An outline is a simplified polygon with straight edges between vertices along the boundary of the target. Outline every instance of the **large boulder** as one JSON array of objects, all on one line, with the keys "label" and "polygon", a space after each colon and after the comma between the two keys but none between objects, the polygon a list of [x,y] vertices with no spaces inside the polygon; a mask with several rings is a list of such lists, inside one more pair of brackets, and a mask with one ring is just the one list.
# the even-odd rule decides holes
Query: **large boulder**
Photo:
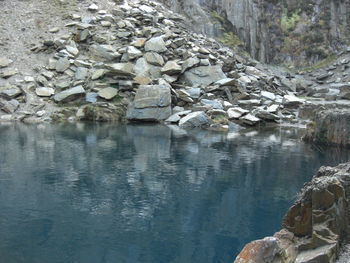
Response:
[{"label": "large boulder", "polygon": [[181,80],[191,86],[207,86],[222,79],[225,79],[226,77],[221,68],[221,66],[217,65],[215,66],[201,66],[193,68],[185,72],[182,77]]},{"label": "large boulder", "polygon": [[129,106],[127,112],[127,119],[135,121],[153,121],[158,122],[167,119],[171,114],[171,96],[170,87],[166,85],[141,85],[137,91],[133,102]]}]

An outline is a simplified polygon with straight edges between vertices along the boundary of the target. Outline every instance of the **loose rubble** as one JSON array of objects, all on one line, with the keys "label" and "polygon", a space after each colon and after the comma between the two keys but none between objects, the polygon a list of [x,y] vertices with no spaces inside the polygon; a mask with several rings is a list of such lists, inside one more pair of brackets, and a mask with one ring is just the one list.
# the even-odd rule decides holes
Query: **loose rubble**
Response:
[{"label": "loose rubble", "polygon": [[[188,30],[185,25],[185,18],[168,10],[161,4],[151,1],[144,0],[123,4],[116,4],[112,10],[102,10],[95,4],[90,4],[85,7],[89,15],[71,14],[71,19],[65,24],[70,33],[59,34],[64,31],[57,27],[49,29],[53,37],[34,47],[31,52],[43,52],[52,54],[45,67],[40,69],[36,76],[23,76],[23,80],[17,81],[15,87],[27,86],[19,96],[6,96],[6,87],[0,87],[3,113],[12,113],[12,119],[23,120],[30,117],[38,120],[49,120],[66,119],[73,120],[86,119],[84,108],[90,105],[105,103],[113,108],[118,106],[124,113],[125,118],[131,121],[167,121],[182,127],[202,127],[225,128],[228,123],[233,122],[242,125],[253,126],[269,123],[298,122],[297,108],[305,103],[304,99],[297,98],[287,78],[259,68],[257,62],[239,55],[214,40]],[[52,111],[43,112],[39,109],[24,117],[21,108],[27,93],[58,106]],[[20,73],[11,67],[14,58],[0,58],[0,76],[11,80]],[[176,114],[174,107],[180,107],[184,109],[181,114]],[[15,101],[19,102],[17,106],[11,106]]]}]

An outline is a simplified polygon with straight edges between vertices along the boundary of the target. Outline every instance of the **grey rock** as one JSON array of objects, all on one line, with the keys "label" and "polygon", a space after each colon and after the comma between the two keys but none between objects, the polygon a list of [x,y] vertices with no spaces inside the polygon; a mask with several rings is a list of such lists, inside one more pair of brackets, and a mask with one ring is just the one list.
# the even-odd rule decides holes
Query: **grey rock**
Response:
[{"label": "grey rock", "polygon": [[106,71],[105,69],[96,69],[98,70],[94,71],[91,77],[91,80],[96,80],[101,78],[105,75]]},{"label": "grey rock", "polygon": [[22,94],[22,90],[18,87],[12,86],[14,87],[10,87],[5,89],[0,92],[0,96],[3,97],[7,98],[5,99],[10,99],[15,98],[21,95]]},{"label": "grey rock", "polygon": [[86,99],[86,101],[91,103],[95,103],[97,102],[98,94],[99,93],[93,92],[89,92],[87,93],[86,94],[85,101]]},{"label": "grey rock", "polygon": [[134,69],[134,65],[131,63],[114,63],[112,64],[106,64],[106,68],[111,72],[115,74],[125,75],[128,76],[135,77],[135,74],[133,73]]},{"label": "grey rock", "polygon": [[182,78],[183,81],[188,84],[195,87],[202,86],[207,86],[219,80],[226,78],[226,77],[221,68],[221,66],[216,65],[218,66],[202,66],[194,68],[191,69],[185,72]]},{"label": "grey rock", "polygon": [[88,74],[88,69],[84,67],[78,67],[76,70],[75,75],[75,79],[78,80],[85,80],[87,78]]},{"label": "grey rock", "polygon": [[252,126],[255,125],[261,121],[260,119],[253,115],[249,113],[249,114],[246,115],[240,118],[240,120],[244,123]]},{"label": "grey rock", "polygon": [[188,88],[190,89],[186,89],[186,90],[191,98],[196,99],[198,99],[200,97],[201,93],[201,88]]},{"label": "grey rock", "polygon": [[164,60],[162,56],[157,53],[153,52],[147,52],[144,56],[144,57],[148,63],[149,63],[156,66],[163,66],[164,64]]},{"label": "grey rock", "polygon": [[102,89],[98,92],[98,96],[104,99],[109,100],[113,99],[118,93],[118,90],[114,88],[110,87]]},{"label": "grey rock", "polygon": [[9,59],[5,57],[0,57],[0,68],[4,68],[9,66],[9,65],[13,63],[13,60]]},{"label": "grey rock", "polygon": [[206,127],[210,125],[210,120],[208,116],[203,111],[199,111],[197,112],[193,112],[189,114],[182,118],[181,119],[179,122],[179,127],[182,128],[191,128],[202,127]]},{"label": "grey rock", "polygon": [[260,95],[262,95],[260,96],[266,99],[274,101],[276,98],[275,94],[267,91],[261,91]]},{"label": "grey rock", "polygon": [[165,120],[165,122],[171,123],[175,123],[179,122],[181,118],[178,113],[176,113],[170,116],[170,117]]},{"label": "grey rock", "polygon": [[167,119],[171,114],[171,95],[169,86],[163,85],[144,85],[140,86],[136,93],[133,103],[130,104],[127,111],[127,119],[131,120],[148,121],[159,121]]},{"label": "grey rock", "polygon": [[230,108],[227,110],[228,118],[231,119],[238,119],[245,114],[246,114],[250,111],[241,108],[239,107],[233,107],[235,108]]},{"label": "grey rock", "polygon": [[175,75],[181,72],[182,68],[181,66],[177,64],[177,61],[168,61],[161,70],[162,73],[165,74],[171,75]]},{"label": "grey rock", "polygon": [[223,106],[221,102],[217,100],[202,99],[200,102],[202,103],[200,104],[210,107],[212,109],[218,109],[223,110]]},{"label": "grey rock", "polygon": [[121,54],[117,52],[117,51],[113,46],[109,45],[96,45],[98,44],[90,46],[90,52],[95,56],[99,58],[103,58],[106,61],[111,61],[121,57]]},{"label": "grey rock", "polygon": [[85,94],[85,89],[81,86],[78,86],[68,89],[56,94],[54,97],[54,101],[57,102],[68,102],[84,96]]},{"label": "grey rock", "polygon": [[182,65],[182,73],[189,69],[198,65],[199,65],[200,61],[197,57],[192,57],[187,59],[186,59]]},{"label": "grey rock", "polygon": [[52,96],[55,92],[56,91],[52,88],[44,87],[38,87],[40,88],[36,88],[35,91],[36,94],[41,97],[48,97]]},{"label": "grey rock", "polygon": [[0,110],[1,110],[7,113],[11,114],[15,112],[19,107],[20,103],[17,100],[13,99],[9,101],[8,101],[4,99],[0,98]]},{"label": "grey rock", "polygon": [[64,58],[61,58],[56,62],[55,67],[56,71],[62,73],[67,70],[70,66],[70,62],[68,58],[66,57],[62,57]]},{"label": "grey rock", "polygon": [[229,78],[226,78],[219,80],[214,83],[214,85],[225,86],[236,86],[238,85],[238,81],[235,79]]},{"label": "grey rock", "polygon": [[142,52],[140,50],[133,46],[129,46],[127,49],[127,53],[129,60],[132,60],[141,56],[142,56]]},{"label": "grey rock", "polygon": [[145,51],[151,51],[158,52],[158,53],[167,51],[167,48],[164,41],[162,37],[154,37],[150,39],[145,43]]},{"label": "grey rock", "polygon": [[0,72],[0,77],[4,78],[6,78],[4,79],[9,78],[17,74],[19,72],[15,69],[5,69],[4,71]]}]

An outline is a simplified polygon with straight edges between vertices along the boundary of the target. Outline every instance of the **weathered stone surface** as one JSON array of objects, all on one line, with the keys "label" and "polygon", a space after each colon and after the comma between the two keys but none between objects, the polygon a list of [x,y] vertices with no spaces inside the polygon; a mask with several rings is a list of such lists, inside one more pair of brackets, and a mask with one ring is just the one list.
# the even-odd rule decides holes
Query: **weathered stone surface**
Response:
[{"label": "weathered stone surface", "polygon": [[22,90],[18,87],[14,86],[11,86],[5,89],[0,92],[0,96],[5,98],[10,99],[15,98],[21,95],[22,94]]},{"label": "weathered stone surface", "polygon": [[96,69],[98,70],[94,71],[91,77],[92,80],[96,80],[101,78],[105,75],[106,71],[105,69]]},{"label": "weathered stone surface", "polygon": [[99,45],[95,44],[97,45],[91,45],[90,50],[93,56],[100,58],[106,61],[111,61],[121,56],[117,51],[112,45]]},{"label": "weathered stone surface", "polygon": [[165,107],[170,105],[171,103],[171,99],[169,87],[168,87],[164,85],[153,85],[147,86],[148,85],[144,86],[140,86],[135,96],[134,103],[135,108],[159,107]]},{"label": "weathered stone surface", "polygon": [[193,112],[189,114],[182,118],[179,122],[179,126],[182,128],[188,128],[205,127],[209,125],[210,123],[209,117],[203,111],[199,111],[197,112]]},{"label": "weathered stone surface", "polygon": [[4,78],[6,79],[11,77],[19,73],[18,72],[16,69],[5,69],[4,71],[0,72],[0,77]]},{"label": "weathered stone surface", "polygon": [[294,95],[285,95],[283,98],[283,104],[287,106],[298,106],[304,103],[306,101],[303,99],[299,98]]},{"label": "weathered stone surface", "polygon": [[171,75],[175,75],[181,72],[182,68],[180,65],[178,65],[176,61],[168,61],[161,70],[162,73],[165,74]]},{"label": "weathered stone surface", "polygon": [[255,116],[251,114],[248,114],[244,116],[239,119],[244,123],[252,126],[255,125],[261,121],[261,119],[260,119]]},{"label": "weathered stone surface", "polygon": [[134,67],[135,66],[131,63],[116,63],[112,64],[107,64],[106,67],[108,70],[115,74],[125,75],[128,76],[133,76],[134,78],[135,74],[133,73]]},{"label": "weathered stone surface", "polygon": [[196,57],[193,57],[186,59],[183,64],[182,67],[182,73],[191,68],[197,66],[200,62],[200,60]]},{"label": "weathered stone surface", "polygon": [[9,65],[13,63],[13,60],[3,57],[0,57],[0,68],[8,67]]},{"label": "weathered stone surface", "polygon": [[84,97],[85,93],[85,89],[81,86],[78,86],[71,88],[56,94],[53,99],[57,102],[68,102],[76,99],[82,97]]},{"label": "weathered stone surface", "polygon": [[207,86],[219,80],[226,78],[226,77],[222,70],[220,66],[201,66],[199,67],[193,68],[185,72],[183,77],[182,78],[183,81],[188,84],[195,87],[198,86]]},{"label": "weathered stone surface", "polygon": [[55,67],[56,71],[62,73],[70,67],[70,62],[68,58],[66,57],[62,57],[64,58],[61,58],[56,62]]},{"label": "weathered stone surface", "polygon": [[273,262],[280,263],[287,262],[283,260],[284,256],[285,258],[283,249],[280,247],[279,240],[274,237],[266,237],[265,239],[259,240],[254,241],[246,245],[237,257],[234,263],[262,263]]},{"label": "weathered stone surface", "polygon": [[202,99],[201,102],[201,104],[205,105],[211,108],[212,109],[218,109],[222,110],[223,108],[223,107],[222,103],[218,100],[214,100]]},{"label": "weathered stone surface", "polygon": [[150,39],[145,43],[145,51],[152,51],[160,53],[160,52],[164,52],[168,49],[167,48],[164,41],[162,37],[154,37]]},{"label": "weathered stone surface", "polygon": [[266,91],[261,91],[260,95],[262,95],[260,96],[266,99],[274,101],[276,99],[276,95],[274,93]]},{"label": "weathered stone surface", "polygon": [[133,103],[129,105],[127,113],[127,119],[131,120],[148,121],[159,121],[167,119],[171,114],[171,97],[170,88],[165,85],[143,85],[145,86],[140,86],[136,93]]},{"label": "weathered stone surface", "polygon": [[127,49],[127,54],[129,59],[132,60],[141,56],[142,56],[142,52],[140,50],[133,46],[129,46]]},{"label": "weathered stone surface", "polygon": [[250,111],[246,110],[245,110],[239,107],[235,107],[233,108],[229,108],[227,111],[227,112],[229,119],[238,119],[245,114],[246,114]]},{"label": "weathered stone surface", "polygon": [[52,88],[42,87],[38,87],[40,88],[36,88],[35,91],[36,94],[41,97],[48,97],[52,96],[55,92],[56,91]]},{"label": "weathered stone surface", "polygon": [[162,56],[157,53],[153,52],[147,52],[144,56],[144,57],[148,63],[153,64],[151,65],[162,66],[164,65],[164,60]]},{"label": "weathered stone surface", "polygon": [[78,67],[75,73],[75,79],[78,80],[85,80],[87,78],[88,74],[88,69],[84,67]]},{"label": "weathered stone surface", "polygon": [[0,110],[1,110],[7,113],[11,114],[15,112],[18,108],[20,104],[17,100],[13,99],[8,101],[4,99],[0,98]]},{"label": "weathered stone surface", "polygon": [[118,93],[118,90],[114,88],[110,87],[102,89],[98,92],[98,96],[104,99],[109,100],[113,99]]}]

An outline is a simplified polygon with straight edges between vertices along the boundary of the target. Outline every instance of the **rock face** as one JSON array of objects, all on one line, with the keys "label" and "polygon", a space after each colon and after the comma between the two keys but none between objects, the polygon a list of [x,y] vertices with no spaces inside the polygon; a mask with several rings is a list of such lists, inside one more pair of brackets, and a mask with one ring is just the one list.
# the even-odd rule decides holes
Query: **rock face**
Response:
[{"label": "rock face", "polygon": [[346,109],[341,110],[336,110],[325,110],[317,113],[312,123],[308,125],[307,133],[304,137],[304,140],[311,142],[326,144],[345,146],[350,146],[350,111]]},{"label": "rock face", "polygon": [[144,85],[140,86],[136,93],[135,98],[133,102],[129,107],[127,113],[127,120],[152,121],[159,121],[167,119],[171,114],[171,99],[170,88],[165,85]]},{"label": "rock face", "polygon": [[311,182],[307,184],[302,190],[298,200],[294,204],[288,211],[283,220],[283,229],[272,237],[266,238],[262,240],[255,241],[245,246],[234,262],[236,263],[313,263],[317,262],[334,263],[338,255],[340,247],[345,243],[350,231],[350,224],[349,216],[350,208],[349,204],[350,186],[350,162],[336,167],[321,167]]},{"label": "rock face", "polygon": [[279,1],[267,0],[199,0],[162,0],[176,11],[186,13],[188,17],[193,19],[193,29],[212,36],[221,35],[220,26],[224,20],[231,26],[227,27],[242,40],[247,51],[255,58],[263,62],[280,62],[292,61],[307,62],[307,60],[316,61],[323,58],[341,46],[341,40],[345,40],[349,35],[349,14],[350,6],[347,1],[327,0],[314,1],[295,0]]}]

